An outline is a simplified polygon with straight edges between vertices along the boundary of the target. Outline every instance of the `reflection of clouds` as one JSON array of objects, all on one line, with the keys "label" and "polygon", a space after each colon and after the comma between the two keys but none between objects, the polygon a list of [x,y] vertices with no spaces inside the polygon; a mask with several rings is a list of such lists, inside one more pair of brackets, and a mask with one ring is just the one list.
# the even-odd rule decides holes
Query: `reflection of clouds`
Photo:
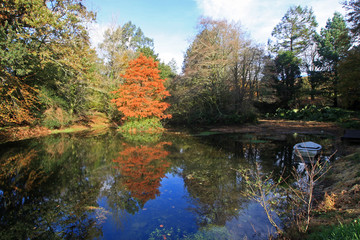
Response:
[{"label": "reflection of clouds", "polygon": [[115,181],[114,176],[110,175],[108,175],[106,179],[103,183],[100,190],[101,192],[106,191],[111,189],[111,188],[115,183]]}]

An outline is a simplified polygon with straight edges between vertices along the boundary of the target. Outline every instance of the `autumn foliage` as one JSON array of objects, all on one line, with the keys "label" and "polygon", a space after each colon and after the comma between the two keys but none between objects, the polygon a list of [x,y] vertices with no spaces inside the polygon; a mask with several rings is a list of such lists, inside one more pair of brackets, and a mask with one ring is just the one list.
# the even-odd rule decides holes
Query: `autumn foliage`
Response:
[{"label": "autumn foliage", "polygon": [[15,76],[13,76],[2,68],[0,66],[0,100],[1,98],[0,107],[0,126],[9,124],[13,123],[17,124],[28,123],[32,123],[35,119],[31,111],[36,108],[37,103],[38,105],[37,94],[37,90],[34,88],[28,85],[23,81]]},{"label": "autumn foliage", "polygon": [[169,152],[163,149],[165,145],[171,145],[171,142],[162,142],[152,146],[131,146],[124,144],[125,149],[119,153],[119,157],[113,160],[116,164],[115,168],[120,170],[124,180],[124,184],[131,193],[132,196],[140,200],[144,204],[149,200],[154,198],[160,194],[159,188],[161,184],[160,183],[170,165],[166,158],[168,156]]},{"label": "autumn foliage", "polygon": [[125,120],[131,118],[140,119],[150,117],[156,117],[160,119],[171,118],[171,114],[164,114],[165,110],[170,106],[168,103],[162,101],[165,97],[170,96],[164,85],[165,79],[161,79],[159,75],[158,62],[156,62],[150,57],[148,58],[141,54],[139,57],[129,62],[129,66],[127,69],[125,74],[120,76],[124,79],[124,83],[120,86],[118,90],[111,92],[118,97],[112,100],[116,105],[119,111],[123,113],[124,117],[122,118]]}]

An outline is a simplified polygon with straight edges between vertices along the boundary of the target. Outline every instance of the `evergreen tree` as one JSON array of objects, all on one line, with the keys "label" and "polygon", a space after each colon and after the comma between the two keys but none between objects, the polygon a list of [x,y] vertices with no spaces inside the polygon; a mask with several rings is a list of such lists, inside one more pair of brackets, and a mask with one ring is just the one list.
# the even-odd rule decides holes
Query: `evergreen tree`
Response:
[{"label": "evergreen tree", "polygon": [[303,7],[299,6],[294,6],[289,8],[279,24],[276,25],[272,32],[272,36],[276,38],[276,43],[272,47],[272,52],[287,51],[293,52],[297,56],[304,52],[312,41],[313,36],[316,30],[317,24],[312,8]]},{"label": "evergreen tree", "polygon": [[350,1],[346,1],[343,3],[345,7],[348,11],[347,16],[347,20],[350,24],[351,25],[350,29],[353,35],[354,41],[359,41],[360,39],[360,0],[348,0]]},{"label": "evergreen tree", "polygon": [[294,52],[288,51],[281,51],[278,55],[275,60],[275,64],[277,76],[274,87],[280,100],[280,107],[287,108],[294,104],[296,100],[297,93],[300,88],[301,84],[300,80],[301,74],[299,64],[300,66],[300,59],[295,56]]},{"label": "evergreen tree", "polygon": [[351,45],[349,33],[346,23],[343,17],[340,13],[334,13],[333,19],[328,19],[325,28],[321,28],[321,33],[317,36],[319,59],[317,62],[317,64],[321,70],[326,80],[326,84],[328,87],[327,91],[329,96],[333,101],[334,106],[338,106],[338,101],[337,97],[338,93],[337,87],[339,79],[338,78],[338,65],[341,59],[345,57]]}]

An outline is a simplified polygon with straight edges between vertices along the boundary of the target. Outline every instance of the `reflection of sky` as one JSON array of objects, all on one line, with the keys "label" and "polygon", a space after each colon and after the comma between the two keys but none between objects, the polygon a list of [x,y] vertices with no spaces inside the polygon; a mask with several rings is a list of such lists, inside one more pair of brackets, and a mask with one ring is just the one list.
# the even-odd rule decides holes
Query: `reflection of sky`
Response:
[{"label": "reflection of sky", "polygon": [[[183,178],[168,173],[162,180],[160,189],[161,195],[153,200],[149,200],[142,209],[133,215],[126,213],[121,217],[112,215],[111,210],[107,204],[107,199],[104,197],[98,200],[98,205],[108,211],[107,218],[101,225],[104,239],[147,239],[151,233],[157,229],[161,230],[180,229],[182,233],[193,234],[198,230],[196,224],[196,216],[187,209],[195,207],[188,202],[188,194],[184,186]],[[274,229],[268,221],[265,213],[259,204],[253,202],[247,205],[247,208],[239,210],[239,215],[226,223],[224,227],[225,231],[230,232],[235,239],[239,237],[241,239],[246,236],[251,237],[251,239],[263,239],[267,237],[269,232],[274,232]],[[120,223],[117,219],[121,219]]]},{"label": "reflection of sky", "polygon": [[267,219],[266,213],[260,205],[259,203],[253,202],[247,205],[247,208],[241,210],[238,217],[231,220],[226,223],[226,227],[233,235],[234,239],[254,239],[252,240],[261,239],[268,239],[270,233],[275,233],[275,229],[270,223]]},{"label": "reflection of sky", "polygon": [[[195,216],[190,212],[186,210],[189,206],[186,197],[185,197],[187,193],[182,178],[169,174],[164,178],[162,180],[160,190],[161,194],[156,199],[148,201],[143,208],[133,215],[126,213],[121,218],[123,221],[119,224],[116,219],[120,219],[116,216],[108,215],[106,220],[102,225],[103,235],[104,239],[147,239],[151,232],[157,229],[179,229],[188,233],[192,233],[196,231],[197,227],[195,223]],[[107,204],[106,198],[100,198],[98,201],[99,206],[104,208],[108,211],[112,211]]]},{"label": "reflection of sky", "polygon": [[102,193],[102,191],[109,190],[114,183],[115,181],[113,176],[109,175],[108,175],[105,181],[104,181],[102,186],[100,190]]}]

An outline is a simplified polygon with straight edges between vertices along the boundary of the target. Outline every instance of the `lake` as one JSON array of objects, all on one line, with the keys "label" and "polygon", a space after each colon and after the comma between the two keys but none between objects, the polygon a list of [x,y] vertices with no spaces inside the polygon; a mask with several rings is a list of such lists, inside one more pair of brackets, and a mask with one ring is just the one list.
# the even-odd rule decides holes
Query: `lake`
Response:
[{"label": "lake", "polygon": [[[175,131],[152,136],[135,135],[123,136],[115,131],[97,133],[86,132],[70,134],[61,134],[22,141],[0,144],[0,238],[7,239],[267,239],[275,230],[269,222],[264,211],[259,204],[243,195],[245,186],[240,173],[236,170],[242,168],[253,168],[258,163],[263,173],[278,176],[285,166],[288,172],[294,166],[292,150],[294,144],[303,141],[315,141],[323,146],[325,155],[333,153],[335,140],[332,136],[296,134],[279,135],[225,134],[208,132],[192,133]],[[275,218],[280,225],[280,219]]]}]

